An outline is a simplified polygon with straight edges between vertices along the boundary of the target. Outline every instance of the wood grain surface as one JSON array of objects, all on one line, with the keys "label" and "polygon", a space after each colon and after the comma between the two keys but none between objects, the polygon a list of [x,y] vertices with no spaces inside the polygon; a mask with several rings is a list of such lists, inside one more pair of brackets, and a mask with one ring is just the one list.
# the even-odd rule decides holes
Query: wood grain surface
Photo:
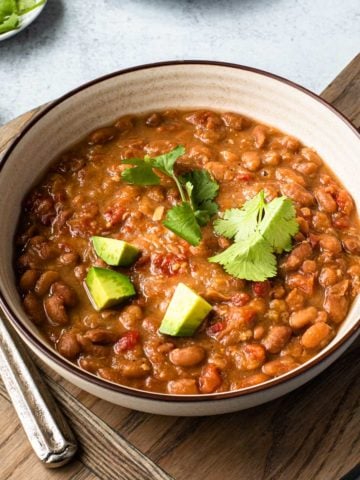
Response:
[{"label": "wood grain surface", "polygon": [[[360,340],[349,351],[323,373],[300,389],[272,402],[246,411],[214,417],[182,418],[149,415],[119,407],[98,399],[69,384],[37,360],[48,384],[75,432],[81,446],[77,459],[63,469],[47,471],[34,457],[4,388],[0,382],[0,480],[94,480],[163,480],[173,478],[177,480],[339,480],[360,461]],[[360,123],[360,55],[358,55],[323,92],[322,96],[334,105],[359,127]],[[35,109],[0,128],[0,152],[4,150],[11,140],[39,109]]]}]

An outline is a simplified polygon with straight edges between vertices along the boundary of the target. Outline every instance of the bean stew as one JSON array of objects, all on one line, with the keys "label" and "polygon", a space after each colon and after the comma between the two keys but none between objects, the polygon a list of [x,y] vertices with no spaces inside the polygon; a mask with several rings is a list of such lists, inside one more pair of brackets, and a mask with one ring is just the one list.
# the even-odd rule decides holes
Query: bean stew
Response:
[{"label": "bean stew", "polygon": [[[84,369],[107,380],[147,391],[175,394],[204,394],[240,389],[261,383],[290,371],[313,357],[333,339],[353,300],[360,290],[360,241],[359,226],[353,200],[315,151],[276,129],[235,113],[202,110],[186,111],[167,110],[143,115],[122,116],[113,126],[100,127],[60,157],[24,201],[16,237],[15,268],[24,309],[46,338],[60,354]],[[292,249],[277,256],[277,275],[264,281],[249,281],[229,275],[218,263],[210,263],[208,259],[228,248],[232,241],[214,232],[214,221],[228,209],[238,208],[262,190],[268,203],[283,194],[294,203],[299,230],[293,238]],[[162,224],[168,211],[181,200],[174,180],[158,171],[159,185],[133,185],[123,180],[122,173],[130,166],[123,161],[165,154],[182,144],[186,152],[176,161],[175,170],[179,176],[195,170],[205,169],[219,186],[216,199],[218,210],[206,224],[201,224],[201,240],[198,245],[192,245]],[[97,254],[91,239],[94,235],[123,240],[140,251],[130,266],[111,268],[129,277],[137,293],[120,304],[96,311],[83,284],[91,267],[110,268]],[[159,328],[176,288],[181,282],[211,305],[211,310],[192,336],[173,336],[160,333]]]}]

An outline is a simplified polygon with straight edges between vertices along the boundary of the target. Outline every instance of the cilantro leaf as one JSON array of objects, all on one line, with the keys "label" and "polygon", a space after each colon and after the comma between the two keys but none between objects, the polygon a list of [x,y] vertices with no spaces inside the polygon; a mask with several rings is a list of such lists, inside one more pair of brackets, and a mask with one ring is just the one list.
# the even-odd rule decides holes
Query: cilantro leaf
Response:
[{"label": "cilantro leaf", "polygon": [[225,212],[223,219],[217,220],[214,224],[215,232],[230,239],[234,237],[236,241],[244,240],[252,234],[256,230],[258,222],[262,219],[263,211],[265,203],[264,200],[264,192],[260,191],[256,196],[246,202],[241,209],[230,209]]},{"label": "cilantro leaf", "polygon": [[13,13],[8,17],[0,23],[0,34],[13,30],[17,28],[19,24],[19,18],[17,14]]},{"label": "cilantro leaf", "polygon": [[196,220],[194,212],[188,202],[182,202],[181,204],[174,207],[170,209],[167,213],[165,220],[163,222],[164,226],[172,231],[177,235],[184,239],[192,245],[196,246],[200,243],[201,237],[201,232],[200,227]]},{"label": "cilantro leaf", "polygon": [[277,271],[276,266],[276,258],[268,241],[264,239],[259,232],[255,232],[249,236],[246,242],[236,242],[219,254],[213,257],[209,258],[210,262],[220,263],[224,268],[227,273],[236,277],[253,281],[263,281],[267,278],[275,276]]},{"label": "cilantro leaf", "polygon": [[260,191],[255,197],[245,203],[241,209],[231,209],[226,211],[223,218],[215,222],[215,232],[229,238],[234,238],[234,243],[223,252],[210,258],[210,262],[220,263],[227,273],[239,278],[255,281],[261,281],[276,275],[276,260],[275,253],[280,253],[284,250],[290,251],[292,237],[296,234],[299,228],[296,219],[296,211],[291,200],[283,196],[266,203],[264,197],[264,191]]},{"label": "cilantro leaf", "polygon": [[280,253],[284,250],[287,251],[291,250],[291,238],[299,231],[299,226],[295,218],[297,213],[291,200],[283,196],[274,199],[269,203],[265,205],[265,215],[259,226],[259,230],[262,235],[273,247],[276,253]]},{"label": "cilantro leaf", "polygon": [[17,0],[19,11],[20,14],[24,14],[44,4],[46,0]]},{"label": "cilantro leaf", "polygon": [[177,159],[181,156],[185,154],[185,148],[180,145],[166,154],[160,155],[151,159],[153,167],[157,168],[166,174],[170,176],[174,176],[174,166]]},{"label": "cilantro leaf", "polygon": [[122,165],[123,164],[134,165],[144,165],[142,164],[146,163],[144,159],[132,158],[130,159],[125,159],[121,160]]},{"label": "cilantro leaf", "polygon": [[151,165],[144,162],[132,168],[128,168],[123,171],[121,176],[127,183],[132,184],[145,186],[148,185],[158,185],[160,182],[160,178],[153,171]]},{"label": "cilantro leaf", "polygon": [[216,196],[218,194],[219,186],[216,181],[212,179],[212,178],[207,170],[195,170],[182,176],[181,180],[185,185],[186,190],[189,196],[190,202],[194,210],[199,223],[203,226],[207,224],[212,216],[217,213],[218,207],[216,203],[212,201]]}]

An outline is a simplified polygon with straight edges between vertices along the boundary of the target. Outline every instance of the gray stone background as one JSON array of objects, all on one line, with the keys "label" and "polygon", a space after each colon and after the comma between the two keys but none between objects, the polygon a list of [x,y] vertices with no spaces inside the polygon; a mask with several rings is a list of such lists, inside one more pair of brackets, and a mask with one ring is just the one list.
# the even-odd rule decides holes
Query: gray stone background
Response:
[{"label": "gray stone background", "polygon": [[49,0],[42,14],[30,27],[12,38],[0,43],[0,125],[38,105],[51,100],[82,83],[109,72],[138,64],[171,59],[214,59],[244,64],[268,70],[291,79],[319,93],[358,52],[360,44],[360,0],[352,0]]}]

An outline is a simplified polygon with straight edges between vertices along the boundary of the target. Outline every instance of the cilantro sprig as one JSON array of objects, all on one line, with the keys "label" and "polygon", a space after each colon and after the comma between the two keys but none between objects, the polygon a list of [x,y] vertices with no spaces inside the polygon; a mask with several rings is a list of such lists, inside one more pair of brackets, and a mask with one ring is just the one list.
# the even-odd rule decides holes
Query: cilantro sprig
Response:
[{"label": "cilantro sprig", "polygon": [[194,170],[182,176],[178,176],[174,170],[175,164],[178,158],[185,154],[185,148],[181,145],[167,153],[153,158],[146,156],[142,159],[135,158],[123,160],[122,163],[134,166],[126,169],[122,172],[122,179],[128,183],[142,186],[151,185],[159,185],[161,178],[157,175],[156,169],[171,178],[174,182],[179,192],[181,199],[181,203],[168,210],[166,217],[163,223],[164,226],[195,247],[200,243],[202,236],[200,227],[206,225],[212,216],[218,212],[218,206],[214,201],[219,189],[218,185],[206,170]]},{"label": "cilantro sprig", "polygon": [[291,200],[284,196],[276,198],[269,203],[265,203],[264,191],[260,191],[255,197],[245,203],[241,209],[230,209],[225,212],[223,218],[216,221],[214,225],[215,232],[235,241],[232,245],[218,255],[209,258],[210,262],[218,263],[222,265],[227,273],[239,278],[254,281],[262,281],[275,276],[277,272],[276,263],[276,254],[291,250],[292,246],[292,238],[298,231],[299,227],[297,222],[295,209]]}]

